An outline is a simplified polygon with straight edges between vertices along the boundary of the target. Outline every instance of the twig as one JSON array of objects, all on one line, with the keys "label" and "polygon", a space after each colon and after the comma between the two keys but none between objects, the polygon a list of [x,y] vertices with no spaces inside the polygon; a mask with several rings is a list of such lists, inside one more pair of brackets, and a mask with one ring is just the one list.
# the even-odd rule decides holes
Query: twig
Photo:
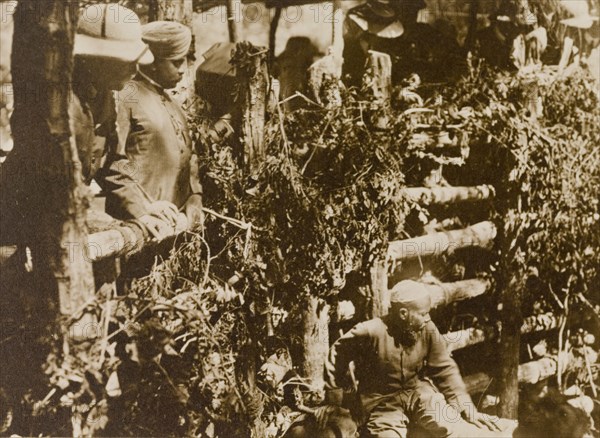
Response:
[{"label": "twig", "polygon": [[595,399],[596,397],[597,399],[597,392],[595,384],[593,379],[593,375],[590,362],[587,351],[587,347],[584,345],[582,348],[584,353],[584,357],[589,378],[590,385]]},{"label": "twig", "polygon": [[245,230],[252,226],[250,225],[252,224],[244,222],[234,218],[222,215],[216,212],[215,211],[205,207],[202,208],[203,211],[216,217],[226,221],[240,228]]}]

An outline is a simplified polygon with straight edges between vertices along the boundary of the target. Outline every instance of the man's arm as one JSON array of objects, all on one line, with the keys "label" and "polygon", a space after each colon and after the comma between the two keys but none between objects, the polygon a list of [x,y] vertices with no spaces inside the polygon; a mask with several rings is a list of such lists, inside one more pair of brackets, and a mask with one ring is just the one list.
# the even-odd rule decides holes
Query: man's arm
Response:
[{"label": "man's arm", "polygon": [[127,140],[131,128],[130,117],[130,108],[122,102],[119,102],[117,112],[116,129],[107,140],[108,154],[106,164],[100,174],[99,183],[105,192],[110,193],[107,199],[107,209],[109,213],[118,215],[120,219],[135,219],[149,213],[149,205],[151,201],[136,181],[136,163],[128,158],[126,151]]},{"label": "man's arm", "polygon": [[428,374],[444,395],[448,403],[454,406],[461,412],[474,407],[470,396],[467,391],[459,369],[456,363],[450,355],[447,349],[446,343],[434,323],[430,321],[426,327],[429,339],[429,353],[427,358],[428,370]]},{"label": "man's arm", "polygon": [[359,354],[364,354],[365,348],[368,348],[368,331],[364,323],[359,323],[337,340],[331,347],[325,363],[325,376],[326,402],[330,404],[341,405],[342,389],[350,383],[349,374],[349,366],[352,361],[358,359]]}]

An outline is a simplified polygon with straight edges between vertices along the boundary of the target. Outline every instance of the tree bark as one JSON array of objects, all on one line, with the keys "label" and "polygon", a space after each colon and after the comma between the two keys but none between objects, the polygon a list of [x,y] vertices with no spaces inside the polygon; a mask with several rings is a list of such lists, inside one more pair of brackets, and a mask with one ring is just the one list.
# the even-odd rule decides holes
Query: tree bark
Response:
[{"label": "tree bark", "polygon": [[12,62],[12,72],[15,102],[12,124],[15,147],[11,156],[15,194],[17,203],[15,207],[23,220],[20,224],[19,245],[31,247],[34,277],[40,292],[52,301],[57,300],[62,315],[72,316],[94,297],[94,284],[91,264],[83,255],[82,250],[86,241],[85,215],[88,203],[84,202],[85,191],[77,149],[71,133],[68,113],[71,89],[73,62],[73,43],[78,11],[73,2],[62,0],[23,0],[18,3],[15,21]]},{"label": "tree bark", "polygon": [[460,230],[455,230],[435,233],[428,235],[398,241],[390,242],[388,249],[388,256],[394,260],[404,260],[419,257],[439,255],[458,249],[475,246],[486,248],[490,248],[493,244],[496,234],[496,227],[491,221],[481,222]]}]

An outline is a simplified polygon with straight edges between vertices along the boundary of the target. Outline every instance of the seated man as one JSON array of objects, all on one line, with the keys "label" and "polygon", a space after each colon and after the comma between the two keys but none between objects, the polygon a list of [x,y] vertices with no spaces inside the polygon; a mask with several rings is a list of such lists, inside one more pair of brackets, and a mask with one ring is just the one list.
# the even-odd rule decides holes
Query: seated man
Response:
[{"label": "seated man", "polygon": [[[429,295],[422,284],[412,281],[401,281],[391,291],[391,307],[388,315],[358,324],[334,343],[326,363],[325,378],[327,389],[326,400],[331,404],[317,408],[315,415],[320,426],[331,424],[330,418],[337,405],[341,404],[341,388],[348,383],[349,362],[355,361],[359,397],[362,404],[362,412],[355,414],[356,421],[365,426],[370,436],[390,438],[397,437],[406,438],[409,420],[436,437],[465,436],[481,437],[491,433],[486,429],[499,431],[495,418],[479,413],[467,392],[457,365],[448,353],[445,342],[428,315],[431,304]],[[441,391],[437,390],[430,380],[422,378],[422,373],[426,374]]]}]

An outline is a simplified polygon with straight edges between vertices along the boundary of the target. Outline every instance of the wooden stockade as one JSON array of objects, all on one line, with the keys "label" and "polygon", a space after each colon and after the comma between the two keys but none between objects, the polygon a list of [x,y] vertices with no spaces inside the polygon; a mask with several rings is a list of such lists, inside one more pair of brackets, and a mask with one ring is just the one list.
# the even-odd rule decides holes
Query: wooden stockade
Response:
[{"label": "wooden stockade", "polygon": [[[15,46],[22,53],[40,53],[47,49],[58,56],[27,56],[22,59],[39,59],[39,65],[35,68],[14,58],[13,63],[15,93],[14,132],[16,152],[25,158],[37,157],[44,165],[22,167],[38,171],[24,176],[27,183],[20,187],[28,216],[35,219],[22,231],[32,248],[35,260],[45,260],[40,271],[35,273],[38,282],[59,295],[60,313],[70,317],[94,297],[92,263],[127,257],[154,245],[136,222],[121,224],[110,229],[85,235],[85,207],[80,172],[67,172],[72,162],[77,162],[75,146],[69,140],[68,106],[69,60],[60,54],[72,52],[75,16],[65,21],[64,3],[57,0],[50,0],[55,7],[44,9],[48,17],[40,17],[34,0],[21,0],[18,5],[22,20],[15,20]],[[390,242],[386,259],[376,262],[370,272],[374,316],[384,315],[389,305],[388,288],[388,271],[391,263],[442,254],[458,249],[472,247],[492,249],[497,235],[496,225],[488,220],[461,229],[441,232]],[[252,61],[250,70],[238,69],[238,81],[243,91],[235,127],[246,172],[252,173],[264,155],[263,131],[269,79],[266,66],[267,50],[246,44],[241,46]],[[307,376],[320,385],[328,338],[326,319],[328,309],[317,298],[309,303],[303,316],[306,339],[305,363],[301,367]],[[495,189],[487,184],[470,187],[412,187],[405,190],[406,195],[415,202],[424,205],[490,200],[495,197]],[[493,287],[489,280],[476,278],[456,282],[426,285],[435,307],[483,295]],[[333,53],[331,58],[313,67],[311,76],[317,101],[331,107],[341,102],[332,78],[339,78],[338,64]],[[376,77],[369,85],[383,107],[389,104],[391,67],[384,55],[371,52],[369,62]],[[514,381],[532,382],[556,373],[558,361],[551,357],[519,365],[514,371]],[[471,327],[443,335],[453,351],[488,341],[485,329]],[[553,315],[543,315],[520,320],[521,334],[556,328],[559,324]],[[465,378],[471,389],[488,386],[490,377],[481,373]],[[23,90],[33,85],[49,92],[44,106]],[[75,244],[85,249],[84,257],[75,257],[75,263],[68,250]],[[28,37],[31,28],[39,28],[45,19],[47,33],[39,33],[38,39]],[[187,230],[187,222],[182,215],[171,237]],[[378,115],[374,122],[378,128],[385,129],[388,125],[385,115]],[[44,195],[32,181],[41,181],[49,195]],[[27,129],[31,126],[48,126],[46,130],[33,130]],[[333,88],[320,91],[321,85],[326,83]],[[47,26],[54,22],[66,28]],[[230,30],[235,37],[236,30],[231,25]],[[228,2],[231,10],[234,1]]]}]

